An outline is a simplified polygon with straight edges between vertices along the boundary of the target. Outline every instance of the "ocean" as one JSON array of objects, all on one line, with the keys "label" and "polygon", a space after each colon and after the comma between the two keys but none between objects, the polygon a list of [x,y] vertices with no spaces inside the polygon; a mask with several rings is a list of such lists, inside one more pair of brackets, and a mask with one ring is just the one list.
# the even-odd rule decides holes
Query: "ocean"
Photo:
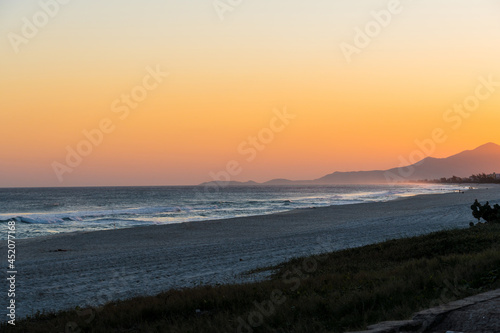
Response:
[{"label": "ocean", "polygon": [[28,238],[68,232],[102,230],[120,228],[138,227],[157,224],[164,224],[221,219],[245,216],[268,214],[302,208],[386,201],[414,195],[452,192],[464,188],[457,185],[427,184],[403,185],[348,185],[326,186],[230,186],[226,187],[180,186],[158,187],[99,187],[77,188],[0,188],[0,239],[7,239],[8,221],[16,221],[16,238]]}]

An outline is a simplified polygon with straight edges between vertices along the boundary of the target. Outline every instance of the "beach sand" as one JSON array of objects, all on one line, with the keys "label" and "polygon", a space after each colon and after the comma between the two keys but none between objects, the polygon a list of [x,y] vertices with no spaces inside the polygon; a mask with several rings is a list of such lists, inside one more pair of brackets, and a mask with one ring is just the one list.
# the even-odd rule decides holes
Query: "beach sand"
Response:
[{"label": "beach sand", "polygon": [[[416,196],[383,203],[372,203],[304,209],[269,215],[221,220],[141,227],[135,228],[92,232],[63,234],[16,241],[17,259],[16,301],[18,318],[38,312],[99,305],[108,301],[140,295],[152,295],[172,288],[189,287],[200,284],[235,283],[254,281],[264,278],[268,273],[244,274],[250,270],[276,264],[295,257],[321,253],[450,228],[468,228],[469,222],[474,221],[469,207],[477,197],[480,201],[500,202],[500,187],[492,185],[486,188],[467,191],[463,194],[457,193]],[[6,241],[1,241],[2,253],[6,253]]]}]

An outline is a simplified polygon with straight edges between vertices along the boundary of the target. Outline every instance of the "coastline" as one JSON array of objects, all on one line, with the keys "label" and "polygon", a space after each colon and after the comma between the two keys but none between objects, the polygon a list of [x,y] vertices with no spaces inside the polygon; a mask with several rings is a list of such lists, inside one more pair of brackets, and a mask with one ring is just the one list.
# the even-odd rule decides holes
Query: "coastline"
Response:
[{"label": "coastline", "polygon": [[[459,185],[398,184],[400,185],[374,184],[375,185],[321,186],[308,187],[284,186],[257,186],[251,188],[240,186],[230,186],[213,196],[198,196],[203,190],[196,187],[126,187],[122,189],[102,187],[94,189],[82,188],[61,189],[21,190],[11,199],[8,191],[0,194],[1,199],[6,201],[0,215],[0,240],[7,238],[7,222],[16,222],[16,239],[39,237],[64,233],[109,230],[154,225],[217,220],[279,213],[302,208],[322,207],[369,202],[378,202],[394,200],[398,198],[433,193],[449,193],[467,188]],[[44,202],[39,199],[47,197]],[[26,206],[30,209],[20,209]]]},{"label": "coastline", "polygon": [[[172,288],[188,287],[199,284],[238,283],[263,279],[264,274],[249,275],[244,273],[259,267],[274,265],[294,257],[315,254],[364,245],[389,239],[416,235],[444,229],[468,227],[468,223],[473,220],[469,207],[476,198],[482,201],[500,202],[500,187],[492,185],[484,188],[457,193],[419,195],[390,201],[294,210],[274,214],[217,220],[100,231],[71,233],[17,240],[18,253],[17,264],[20,271],[18,278],[18,316],[22,317],[44,310],[55,310],[101,304],[111,300],[139,295],[151,295]],[[1,241],[3,249],[7,241]]]}]

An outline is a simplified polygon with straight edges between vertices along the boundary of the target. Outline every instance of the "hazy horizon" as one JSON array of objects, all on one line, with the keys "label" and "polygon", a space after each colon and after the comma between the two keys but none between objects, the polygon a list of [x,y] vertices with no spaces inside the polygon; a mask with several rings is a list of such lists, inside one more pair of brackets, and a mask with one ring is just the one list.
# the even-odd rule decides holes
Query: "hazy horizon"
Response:
[{"label": "hazy horizon", "polygon": [[265,181],[276,178],[314,179],[336,171],[381,170],[401,166],[401,157],[447,157],[489,142],[499,143],[500,103],[500,47],[492,42],[500,38],[499,3],[491,0],[473,2],[445,0],[438,4],[428,1],[302,1],[248,2],[204,1],[84,2],[55,0],[29,1],[6,0],[0,3],[0,88],[3,94],[0,103],[0,122],[4,130],[0,146],[0,187],[145,186],[195,185],[211,180],[210,174],[227,170],[234,181]]},{"label": "hazy horizon", "polygon": [[[82,188],[87,187],[91,188],[96,187],[180,187],[205,186],[211,183],[220,184],[220,182],[225,183],[222,177],[219,173],[228,171],[222,170],[217,173],[208,173],[212,178],[198,184],[180,184],[174,185],[166,184],[146,185],[142,184],[136,185],[131,184],[125,185],[93,185],[61,186],[10,186],[0,187],[0,189],[19,188],[68,188],[73,187],[77,188],[82,187]],[[334,186],[357,185],[390,185],[391,183],[389,179],[382,182],[369,182],[347,183],[319,183],[315,184],[309,183],[299,183],[305,181],[313,181],[316,179],[329,175],[327,174],[313,179],[303,180],[295,179],[284,179],[287,180],[296,181],[297,183],[289,185],[300,186]],[[408,179],[405,181],[402,179],[398,180],[393,178],[393,185],[409,184],[411,185],[415,184],[415,180]],[[348,170],[339,172],[344,173],[354,173],[367,171],[370,172],[381,170]],[[259,185],[268,185],[264,183],[276,180],[283,180],[283,178],[274,178],[255,183]],[[490,142],[475,148],[494,145],[496,151],[500,147],[498,144]],[[254,181],[253,179],[249,179],[245,180],[236,180],[236,182],[244,183]],[[471,175],[478,173],[484,173],[486,169],[481,171],[471,172]],[[404,164],[399,166],[403,168],[403,169],[412,165],[408,164]],[[268,184],[271,186],[283,186],[283,184]],[[445,157],[443,159],[457,155],[456,153],[454,155]],[[459,153],[467,152],[471,150],[465,150]],[[232,177],[228,181],[235,181]],[[419,155],[421,150],[416,150]],[[420,159],[417,164],[422,161]],[[491,170],[488,172],[496,172]],[[393,176],[397,176],[397,174],[393,174]],[[213,177],[220,177],[216,179]],[[423,178],[418,180],[425,180]],[[497,163],[493,163],[494,166]],[[449,176],[448,174],[444,176]],[[441,177],[436,177],[437,179]]]}]

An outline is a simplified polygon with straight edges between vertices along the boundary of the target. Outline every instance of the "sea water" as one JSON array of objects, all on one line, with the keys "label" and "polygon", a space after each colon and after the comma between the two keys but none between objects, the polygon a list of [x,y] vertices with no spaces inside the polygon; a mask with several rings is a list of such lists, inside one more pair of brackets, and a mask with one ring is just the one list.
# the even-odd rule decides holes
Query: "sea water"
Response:
[{"label": "sea water", "polygon": [[8,188],[0,189],[0,239],[6,239],[8,222],[15,221],[16,227],[16,238],[28,238],[66,232],[87,231],[136,227],[158,224],[180,223],[192,221],[202,221],[246,216],[268,214],[303,208],[387,201],[414,195],[452,192],[463,188],[456,185],[428,184],[413,184],[409,185],[347,185],[325,186],[231,186],[209,187],[205,186],[139,187],[99,187],[77,188]]}]

